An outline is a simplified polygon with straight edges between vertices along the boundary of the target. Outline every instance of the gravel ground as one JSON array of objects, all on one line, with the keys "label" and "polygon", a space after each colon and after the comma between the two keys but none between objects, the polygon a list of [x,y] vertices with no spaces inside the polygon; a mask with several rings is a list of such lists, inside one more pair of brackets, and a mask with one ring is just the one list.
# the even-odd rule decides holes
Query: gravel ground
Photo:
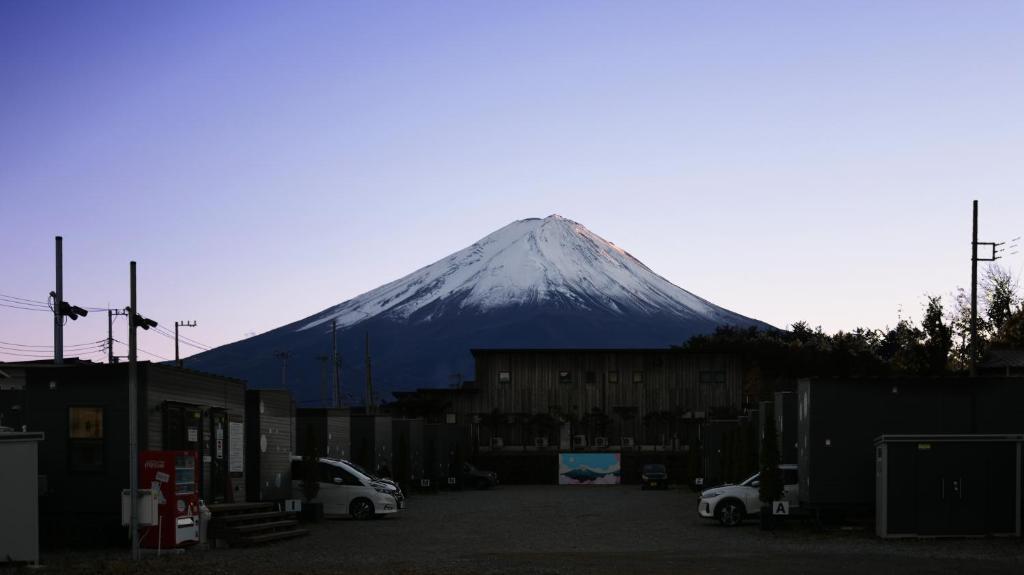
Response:
[{"label": "gravel ground", "polygon": [[52,573],[214,573],[279,574],[356,573],[534,573],[539,574],[642,573],[692,573],[699,574],[760,573],[899,574],[922,573],[1024,573],[1024,543],[1019,539],[879,540],[869,532],[838,530],[819,531],[795,522],[771,533],[759,530],[754,520],[732,530],[696,516],[696,496],[688,490],[642,491],[636,487],[505,486],[495,490],[446,493],[410,497],[409,509],[396,516],[370,521],[332,520],[312,525],[310,536],[253,549],[192,550],[182,555],[147,559],[138,567],[125,560],[125,551],[51,554],[42,558]]}]

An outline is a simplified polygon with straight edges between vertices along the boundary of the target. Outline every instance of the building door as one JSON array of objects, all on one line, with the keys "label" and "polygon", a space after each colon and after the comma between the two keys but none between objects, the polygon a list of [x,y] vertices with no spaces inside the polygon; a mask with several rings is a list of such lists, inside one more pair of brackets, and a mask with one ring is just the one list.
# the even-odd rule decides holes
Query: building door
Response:
[{"label": "building door", "polygon": [[203,439],[204,435],[202,410],[199,406],[170,402],[164,402],[163,407],[163,433],[162,444],[164,450],[186,450],[195,451],[197,455],[196,465],[197,473],[196,482],[200,489],[200,494],[205,492],[205,467],[202,463],[208,450]]},{"label": "building door", "polygon": [[210,471],[210,497],[213,502],[225,502],[229,493],[228,486],[229,479],[228,472],[228,452],[227,415],[223,409],[211,409],[209,413],[210,417],[210,427],[211,431],[208,452],[211,456]]},{"label": "building door", "polygon": [[195,450],[202,456],[202,448],[200,440],[202,433],[202,410],[196,406],[166,402],[163,406],[163,450]]}]

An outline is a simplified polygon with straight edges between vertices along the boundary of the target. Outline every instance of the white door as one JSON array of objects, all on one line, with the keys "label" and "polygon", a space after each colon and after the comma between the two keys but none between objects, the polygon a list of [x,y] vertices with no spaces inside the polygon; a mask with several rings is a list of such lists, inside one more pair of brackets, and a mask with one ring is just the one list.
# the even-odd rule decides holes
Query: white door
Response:
[{"label": "white door", "polygon": [[348,514],[348,494],[343,483],[339,469],[334,466],[322,462],[319,463],[320,475],[320,489],[317,499],[323,503],[325,514],[333,515]]},{"label": "white door", "polygon": [[348,515],[352,500],[365,493],[366,488],[360,480],[342,467],[321,462],[321,494],[328,493],[326,497],[320,498],[324,503],[326,513],[336,515]]}]

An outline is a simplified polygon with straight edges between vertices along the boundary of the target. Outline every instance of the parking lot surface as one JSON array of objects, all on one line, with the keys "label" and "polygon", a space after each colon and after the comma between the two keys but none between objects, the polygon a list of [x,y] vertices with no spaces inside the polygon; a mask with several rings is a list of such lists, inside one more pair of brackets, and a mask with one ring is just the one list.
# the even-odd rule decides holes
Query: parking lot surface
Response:
[{"label": "parking lot surface", "polygon": [[125,561],[126,552],[44,554],[52,572],[101,573],[360,573],[535,573],[539,574],[640,573],[728,574],[733,573],[868,573],[872,575],[920,573],[1024,573],[1024,545],[1020,539],[879,540],[866,530],[818,529],[794,521],[773,532],[761,531],[753,520],[733,529],[696,516],[696,495],[687,489],[647,492],[631,486],[506,486],[486,491],[447,492],[409,497],[409,510],[388,518],[360,522],[342,519],[312,524],[310,536],[253,549],[193,550],[178,556],[146,559],[139,567]]}]

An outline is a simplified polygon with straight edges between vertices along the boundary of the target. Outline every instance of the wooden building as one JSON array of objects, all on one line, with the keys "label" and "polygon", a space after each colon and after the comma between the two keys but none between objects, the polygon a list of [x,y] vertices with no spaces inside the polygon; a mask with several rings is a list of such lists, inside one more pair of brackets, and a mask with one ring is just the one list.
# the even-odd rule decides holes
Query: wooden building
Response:
[{"label": "wooden building", "polygon": [[351,422],[351,460],[372,473],[377,473],[385,469],[384,475],[390,475],[394,461],[392,456],[393,440],[392,417],[388,415],[374,414],[370,415],[362,414],[352,415]]},{"label": "wooden building", "polygon": [[[6,377],[0,385],[0,421],[7,427],[44,432],[46,440],[39,445],[40,517],[44,544],[66,544],[122,541],[126,534],[120,526],[120,491],[128,486],[128,364],[101,364],[68,360],[63,365],[41,362],[1,364]],[[195,449],[201,462],[199,482],[202,498],[209,502],[245,501],[244,452],[245,381],[166,365],[138,362],[138,433],[140,450]]]},{"label": "wooden building", "polygon": [[296,412],[296,455],[303,455],[309,452],[311,446],[318,456],[339,459],[349,459],[351,455],[351,417],[350,410],[339,408],[298,408]]},{"label": "wooden building", "polygon": [[247,435],[250,439],[246,453],[248,502],[280,501],[291,497],[291,458],[295,443],[294,436],[295,422],[292,395],[286,390],[261,389],[246,391]]},{"label": "wooden building", "polygon": [[489,447],[501,448],[507,445],[554,446],[561,448],[597,448],[648,446],[681,449],[696,432],[697,423],[712,414],[735,417],[743,408],[741,363],[731,355],[701,354],[666,348],[656,349],[471,349],[476,362],[475,381],[462,393],[453,395],[449,423],[467,418],[480,425],[480,442]]}]

